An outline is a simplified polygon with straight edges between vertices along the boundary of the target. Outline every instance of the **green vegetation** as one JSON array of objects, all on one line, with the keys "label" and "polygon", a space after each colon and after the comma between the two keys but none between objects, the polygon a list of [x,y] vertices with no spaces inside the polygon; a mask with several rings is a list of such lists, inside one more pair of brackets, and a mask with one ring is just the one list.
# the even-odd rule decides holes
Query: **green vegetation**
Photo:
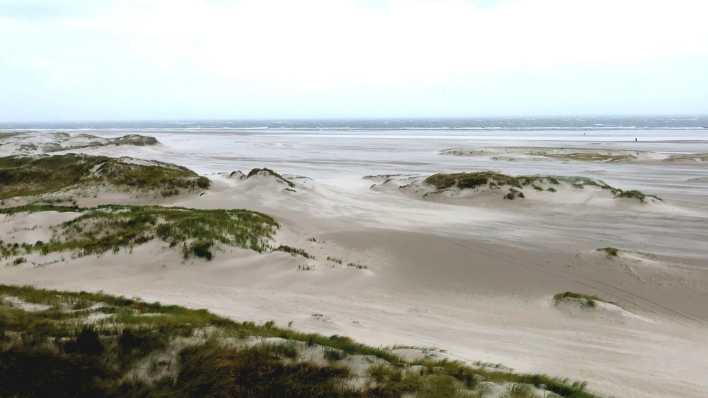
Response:
[{"label": "green vegetation", "polygon": [[[16,143],[18,152],[52,152],[102,147],[114,145],[127,145],[140,146],[157,145],[158,141],[155,137],[132,134],[114,138],[108,138],[87,134],[71,134],[60,132],[56,133],[42,133],[46,141],[39,143],[22,143],[22,140]],[[0,133],[0,139],[7,138],[11,136]],[[13,135],[22,135],[25,133],[14,133]]]},{"label": "green vegetation", "polygon": [[649,198],[661,201],[658,196],[645,194],[636,190],[624,190],[613,187],[602,181],[585,177],[569,176],[511,176],[491,171],[483,171],[481,172],[441,173],[432,175],[424,179],[424,183],[434,186],[438,190],[443,190],[455,188],[460,189],[472,189],[480,187],[499,188],[506,186],[510,187],[509,192],[503,197],[507,199],[524,198],[524,194],[519,190],[529,186],[538,191],[543,191],[545,184],[547,192],[558,192],[552,185],[568,184],[575,188],[582,189],[589,185],[610,191],[616,198],[634,198],[643,203],[647,202]]},{"label": "green vegetation", "polygon": [[187,168],[169,164],[156,162],[133,161],[102,156],[67,154],[65,155],[25,157],[18,156],[0,157],[0,199],[21,196],[39,195],[87,185],[109,185],[130,190],[159,192],[166,196],[178,194],[183,190],[207,189],[211,182],[205,177],[201,177]]},{"label": "green vegetation", "polygon": [[482,148],[476,149],[452,148],[441,151],[440,153],[445,155],[466,156],[488,156],[497,153],[504,153],[510,156],[493,156],[493,159],[500,160],[519,160],[518,155],[525,155],[538,156],[564,160],[611,162],[630,161],[638,159],[636,153],[631,151],[621,151],[582,149],[560,148],[535,148],[521,147],[511,148],[508,147],[504,148]]},{"label": "green vegetation", "polygon": [[636,156],[632,154],[616,154],[592,152],[562,153],[555,153],[542,152],[538,153],[529,153],[531,154],[564,160],[587,161],[614,162],[629,161],[636,160]]},{"label": "green vegetation", "polygon": [[[157,238],[167,243],[172,247],[180,247],[185,258],[194,256],[209,260],[213,258],[212,247],[218,244],[237,246],[261,252],[270,249],[269,241],[279,226],[274,219],[267,215],[252,211],[238,209],[224,210],[207,210],[176,207],[107,205],[91,209],[80,209],[68,207],[55,207],[44,205],[31,205],[20,208],[24,211],[81,211],[81,216],[53,227],[53,238],[47,242],[38,241],[32,244],[4,243],[0,240],[0,257],[16,256],[25,253],[39,252],[43,254],[64,251],[75,251],[81,255],[100,254],[110,251],[116,252],[123,248],[132,248]],[[13,213],[20,210],[10,208],[1,210],[6,213]]]},{"label": "green vegetation", "polygon": [[618,257],[619,251],[619,249],[612,247],[603,247],[605,248],[600,248],[596,250],[604,252],[606,253],[608,257]]},{"label": "green vegetation", "polygon": [[123,136],[112,139],[108,139],[110,144],[121,145],[128,145],[143,146],[156,145],[159,143],[157,139],[151,136],[146,136],[135,134],[129,134]]},{"label": "green vegetation", "polygon": [[22,257],[17,257],[19,258],[15,258],[12,263],[14,265],[20,265],[27,262],[26,258]]},{"label": "green vegetation", "polygon": [[[216,316],[204,310],[190,310],[182,307],[149,303],[96,293],[73,293],[0,285],[0,396],[17,397],[247,397],[251,398],[292,397],[329,397],[333,398],[400,397],[408,393],[421,397],[446,397],[481,396],[479,388],[481,382],[508,383],[508,391],[528,390],[528,386],[542,387],[563,397],[591,398],[583,383],[574,383],[542,375],[522,375],[500,370],[467,366],[459,362],[429,360],[406,362],[385,350],[356,343],[346,337],[306,334],[275,326],[272,321],[260,326],[250,322],[238,322]],[[379,364],[370,366],[362,384],[352,383],[353,375],[346,361],[353,355],[376,356]],[[255,338],[280,338],[281,343],[247,343]],[[322,352],[326,365],[309,360],[313,352]],[[17,301],[34,304],[36,309],[26,310]]]},{"label": "green vegetation", "polygon": [[447,189],[455,187],[460,189],[475,188],[481,186],[490,184],[503,185],[507,185],[521,187],[518,178],[490,171],[482,172],[456,173],[446,174],[440,173],[429,176],[424,181],[424,183],[432,185],[439,190]]},{"label": "green vegetation", "polygon": [[573,302],[580,303],[584,307],[595,308],[598,302],[608,302],[603,300],[596,296],[567,291],[562,293],[559,293],[553,296],[554,303],[557,305],[561,303],[568,302]]},{"label": "green vegetation", "polygon": [[423,182],[432,185],[439,190],[454,188],[464,189],[465,188],[475,188],[481,186],[488,186],[492,187],[509,186],[517,188],[522,188],[529,185],[540,187],[540,184],[546,184],[559,185],[560,181],[570,177],[540,176],[511,176],[491,171],[484,171],[480,172],[472,172],[452,173],[448,174],[440,173],[429,176]]},{"label": "green vegetation", "polygon": [[280,397],[307,398],[356,397],[355,392],[345,385],[350,375],[348,368],[326,366],[320,366],[307,362],[290,363],[283,361],[281,355],[268,346],[260,346],[238,349],[225,347],[215,343],[208,343],[203,345],[184,349],[179,356],[180,369],[173,387],[167,388],[165,392],[177,392],[184,397]]},{"label": "green vegetation", "polygon": [[35,203],[19,206],[8,208],[0,208],[0,214],[8,214],[25,213],[44,212],[48,211],[63,212],[81,212],[83,209],[76,206],[60,206],[47,203],[35,202]]},{"label": "green vegetation", "polygon": [[632,198],[637,199],[642,203],[646,202],[648,198],[652,198],[657,200],[661,200],[660,198],[654,195],[647,195],[640,191],[636,190],[623,191],[623,190],[614,188],[612,191],[616,197],[621,198]]},{"label": "green vegetation", "polygon": [[335,349],[330,348],[326,348],[323,355],[326,360],[334,362],[335,361],[339,361],[344,359],[348,356],[347,355],[346,353]]},{"label": "green vegetation", "polygon": [[663,161],[672,162],[680,162],[684,161],[701,162],[708,162],[708,153],[692,153],[688,154],[681,154],[671,155]]}]

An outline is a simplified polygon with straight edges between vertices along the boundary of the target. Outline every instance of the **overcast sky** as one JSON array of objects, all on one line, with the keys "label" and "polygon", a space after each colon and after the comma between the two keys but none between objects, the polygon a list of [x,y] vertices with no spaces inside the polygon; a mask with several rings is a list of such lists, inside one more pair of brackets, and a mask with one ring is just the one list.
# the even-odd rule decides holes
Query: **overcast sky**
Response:
[{"label": "overcast sky", "polygon": [[0,0],[0,121],[162,119],[332,117],[466,117],[520,115],[615,114],[708,114],[708,1],[704,0],[358,0],[231,1],[227,0]]}]

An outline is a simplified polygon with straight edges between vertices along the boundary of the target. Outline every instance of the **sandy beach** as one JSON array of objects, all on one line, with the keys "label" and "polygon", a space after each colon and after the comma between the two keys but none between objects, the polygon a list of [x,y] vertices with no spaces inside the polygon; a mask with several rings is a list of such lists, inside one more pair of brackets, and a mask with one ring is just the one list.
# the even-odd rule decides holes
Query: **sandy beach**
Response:
[{"label": "sandy beach", "polygon": [[[156,160],[182,165],[212,179],[212,187],[202,193],[157,200],[160,204],[202,209],[241,208],[269,213],[282,225],[274,241],[307,250],[314,258],[305,259],[282,253],[259,253],[237,248],[218,249],[214,260],[185,259],[162,242],[155,241],[116,253],[80,257],[70,254],[30,255],[26,264],[0,266],[0,280],[6,283],[72,290],[98,291],[199,308],[239,320],[269,321],[306,331],[344,335],[375,346],[405,345],[434,348],[453,359],[499,363],[522,372],[540,372],[589,382],[588,390],[611,397],[702,397],[708,394],[708,273],[708,164],[699,159],[676,162],[664,160],[676,154],[708,152],[708,143],[661,139],[637,143],[587,138],[559,141],[551,136],[508,145],[504,140],[431,132],[371,134],[364,137],[338,133],[288,132],[264,134],[238,131],[214,132],[146,132],[158,139],[159,145],[103,145],[59,151]],[[497,191],[462,190],[442,195],[421,195],[400,187],[435,173],[492,170],[510,175],[579,176],[602,180],[611,186],[653,194],[661,199],[647,204],[637,199],[615,197],[605,189],[560,184],[553,192],[526,187],[524,199],[506,200]],[[50,226],[71,218],[73,213],[1,214],[3,241],[18,242],[47,239]],[[526,155],[528,148],[553,154],[588,153],[589,148],[643,154],[635,159],[616,161],[578,160]],[[553,295],[567,291],[595,295],[607,303],[591,309],[554,304]],[[74,197],[81,207],[125,200],[99,192]],[[232,171],[247,172],[254,167],[268,167],[283,175],[293,186],[266,175],[242,179]],[[131,198],[131,203],[156,203],[154,198]],[[617,256],[598,250],[606,247],[618,248]],[[451,148],[463,148],[456,156],[445,152]],[[500,148],[492,153],[468,148]],[[109,138],[119,134],[91,131]]]}]

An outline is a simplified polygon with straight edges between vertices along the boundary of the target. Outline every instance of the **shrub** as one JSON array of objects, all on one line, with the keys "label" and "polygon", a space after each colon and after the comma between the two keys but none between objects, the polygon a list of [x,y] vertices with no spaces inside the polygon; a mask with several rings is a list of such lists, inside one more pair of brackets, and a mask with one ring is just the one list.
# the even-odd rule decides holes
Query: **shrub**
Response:
[{"label": "shrub", "polygon": [[105,369],[91,357],[76,355],[63,356],[52,352],[28,348],[16,348],[9,350],[0,350],[0,397],[44,397],[65,398],[105,396],[105,392],[97,385],[96,380],[101,377],[105,376]]},{"label": "shrub", "polygon": [[78,353],[88,355],[96,355],[100,354],[105,350],[100,340],[99,335],[93,328],[87,327],[83,327],[79,333],[73,341],[70,341],[65,344],[65,351],[69,353]]},{"label": "shrub", "polygon": [[211,183],[209,179],[207,177],[201,176],[199,178],[198,176],[196,183],[198,187],[203,189],[207,189],[209,188]]},{"label": "shrub", "polygon": [[196,241],[189,244],[188,248],[183,254],[185,259],[190,257],[190,255],[197,257],[206,259],[208,261],[212,260],[213,255],[210,249],[213,245],[213,242],[209,241]]},{"label": "shrub", "polygon": [[124,356],[141,356],[165,346],[165,341],[155,333],[147,330],[124,328],[118,338],[117,343],[120,354]]},{"label": "shrub", "polygon": [[343,359],[347,356],[344,352],[334,349],[329,348],[325,348],[323,353],[324,357],[327,361],[338,361]]},{"label": "shrub", "polygon": [[612,247],[606,247],[597,249],[598,251],[602,251],[606,253],[608,257],[618,257],[619,251],[619,249]]}]

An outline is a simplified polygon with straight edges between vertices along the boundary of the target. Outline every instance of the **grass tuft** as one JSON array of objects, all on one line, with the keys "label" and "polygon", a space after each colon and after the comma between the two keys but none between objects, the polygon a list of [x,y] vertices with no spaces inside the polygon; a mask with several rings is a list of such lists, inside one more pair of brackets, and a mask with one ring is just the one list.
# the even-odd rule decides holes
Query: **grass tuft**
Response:
[{"label": "grass tuft", "polygon": [[586,307],[593,308],[597,306],[597,302],[607,302],[603,300],[596,296],[573,292],[567,291],[562,293],[559,293],[553,296],[553,300],[556,305],[566,302],[577,302],[581,304],[581,306]]}]

